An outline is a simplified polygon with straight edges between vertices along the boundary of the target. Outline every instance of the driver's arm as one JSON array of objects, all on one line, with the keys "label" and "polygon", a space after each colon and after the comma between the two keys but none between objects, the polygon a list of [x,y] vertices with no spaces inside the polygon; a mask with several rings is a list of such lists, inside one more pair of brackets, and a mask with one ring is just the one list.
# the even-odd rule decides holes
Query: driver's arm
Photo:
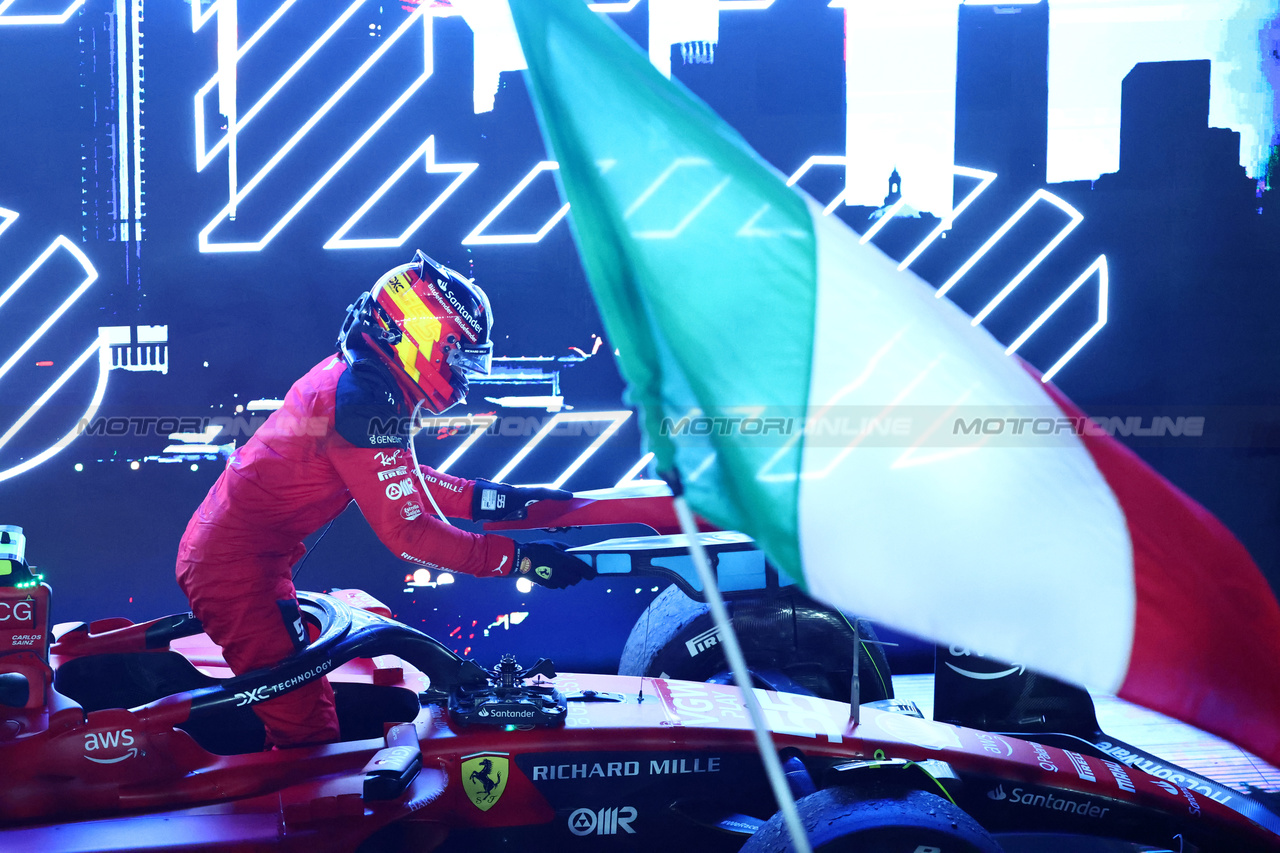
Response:
[{"label": "driver's arm", "polygon": [[472,510],[474,481],[441,473],[426,465],[420,464],[418,468],[425,486],[431,490],[432,494],[444,515],[449,518],[472,519]]},{"label": "driver's arm", "polygon": [[[328,457],[375,533],[394,555],[414,563],[477,576],[496,577],[510,574],[514,566],[515,544],[510,538],[492,534],[474,534],[451,526],[439,519],[414,474],[412,458],[406,446],[390,444],[377,448],[356,446],[337,433],[328,439]],[[440,486],[439,475],[432,471],[438,482],[428,484],[442,511],[451,516],[461,501],[470,506],[470,483],[460,493]],[[470,515],[459,511],[455,517]]]}]

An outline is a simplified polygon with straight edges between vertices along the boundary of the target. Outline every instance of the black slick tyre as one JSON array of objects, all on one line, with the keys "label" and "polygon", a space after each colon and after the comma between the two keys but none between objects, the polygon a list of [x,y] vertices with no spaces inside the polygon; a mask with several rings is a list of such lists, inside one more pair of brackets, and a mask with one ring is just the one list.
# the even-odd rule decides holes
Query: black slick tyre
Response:
[{"label": "black slick tyre", "polygon": [[[758,686],[804,693],[848,703],[850,698],[854,630],[842,614],[818,604],[795,590],[767,597],[729,600],[726,604],[745,657],[755,676]],[[707,604],[690,598],[674,585],[663,591],[639,617],[626,642],[619,666],[619,674],[669,678],[694,681],[724,680],[729,667]],[[887,661],[869,623],[859,622],[859,670],[862,703],[893,697],[892,685]]]},{"label": "black slick tyre", "polygon": [[[797,810],[815,853],[1002,853],[1000,846],[973,818],[943,797],[921,790],[908,790],[898,794],[865,799],[851,788],[835,787],[822,790],[797,800]],[[743,845],[740,853],[788,853],[794,849],[782,815],[777,813]]]}]

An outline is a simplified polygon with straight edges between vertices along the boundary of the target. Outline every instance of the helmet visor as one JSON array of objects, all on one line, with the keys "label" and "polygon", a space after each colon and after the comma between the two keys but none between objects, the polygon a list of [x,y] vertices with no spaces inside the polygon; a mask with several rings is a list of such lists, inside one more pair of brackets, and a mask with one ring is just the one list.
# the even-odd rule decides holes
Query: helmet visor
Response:
[{"label": "helmet visor", "polygon": [[489,375],[491,369],[492,343],[487,341],[483,343],[467,345],[455,344],[448,349],[447,363],[451,369],[468,376]]}]

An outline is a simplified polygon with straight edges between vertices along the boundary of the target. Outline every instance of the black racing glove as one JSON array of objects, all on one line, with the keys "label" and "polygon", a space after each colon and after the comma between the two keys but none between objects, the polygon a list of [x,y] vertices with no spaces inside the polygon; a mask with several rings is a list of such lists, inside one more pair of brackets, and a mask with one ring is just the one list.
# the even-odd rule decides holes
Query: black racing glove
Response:
[{"label": "black racing glove", "polygon": [[514,576],[524,577],[547,588],[560,589],[573,585],[584,579],[594,579],[597,573],[589,564],[566,552],[564,543],[551,540],[542,540],[526,543],[517,543]]},{"label": "black racing glove", "polygon": [[524,519],[527,515],[527,506],[540,500],[570,500],[573,495],[569,491],[547,488],[525,488],[479,479],[474,481],[472,503],[472,520],[501,521]]}]

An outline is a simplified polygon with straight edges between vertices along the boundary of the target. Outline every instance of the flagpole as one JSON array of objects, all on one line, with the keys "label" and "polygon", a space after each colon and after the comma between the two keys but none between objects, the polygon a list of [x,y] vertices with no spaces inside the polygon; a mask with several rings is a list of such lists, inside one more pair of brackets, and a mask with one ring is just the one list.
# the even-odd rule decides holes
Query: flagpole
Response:
[{"label": "flagpole", "polygon": [[755,693],[750,673],[728,615],[706,552],[698,536],[699,532],[691,510],[682,495],[677,477],[669,481],[675,494],[674,504],[678,520],[687,540],[719,637],[719,643],[726,653],[735,682],[741,692],[752,723],[753,732],[773,793],[782,813],[796,853],[813,853],[796,808],[795,801],[786,779]]}]

